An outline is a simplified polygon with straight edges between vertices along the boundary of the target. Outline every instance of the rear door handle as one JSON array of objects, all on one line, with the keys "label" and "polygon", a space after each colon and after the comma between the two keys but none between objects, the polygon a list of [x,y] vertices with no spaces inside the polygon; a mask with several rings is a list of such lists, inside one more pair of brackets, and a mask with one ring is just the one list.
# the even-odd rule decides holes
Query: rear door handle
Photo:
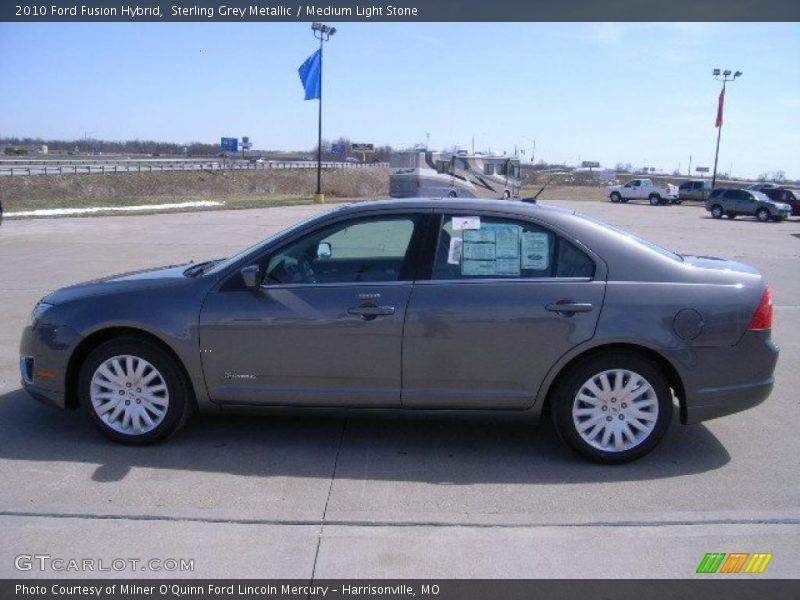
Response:
[{"label": "rear door handle", "polygon": [[576,313],[585,313],[593,310],[593,305],[590,303],[577,303],[561,301],[556,303],[546,305],[546,310],[563,314],[570,315]]},{"label": "rear door handle", "polygon": [[363,306],[349,308],[348,313],[352,315],[357,315],[366,319],[373,318],[380,316],[392,315],[395,311],[395,307],[391,306],[361,305]]}]

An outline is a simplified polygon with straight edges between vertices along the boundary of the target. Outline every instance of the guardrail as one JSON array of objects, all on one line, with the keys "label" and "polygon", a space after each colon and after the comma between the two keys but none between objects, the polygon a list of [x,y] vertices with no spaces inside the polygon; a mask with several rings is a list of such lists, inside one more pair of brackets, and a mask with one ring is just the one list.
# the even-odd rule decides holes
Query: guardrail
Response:
[{"label": "guardrail", "polygon": [[[234,161],[204,161],[138,162],[127,162],[80,164],[60,164],[56,165],[38,164],[29,164],[13,167],[0,167],[0,176],[61,175],[76,174],[143,173],[178,171],[221,171],[228,170],[263,171],[277,169],[315,169],[318,164],[314,161],[274,161],[266,160],[262,162]],[[322,169],[344,169],[377,167],[378,168],[387,168],[389,163],[363,163],[322,161]]]}]

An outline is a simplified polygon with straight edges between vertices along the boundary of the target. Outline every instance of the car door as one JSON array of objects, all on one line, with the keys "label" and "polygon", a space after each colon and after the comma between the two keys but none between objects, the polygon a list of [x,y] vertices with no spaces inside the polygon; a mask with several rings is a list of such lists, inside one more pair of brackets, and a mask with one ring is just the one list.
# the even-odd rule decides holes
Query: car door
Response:
[{"label": "car door", "polygon": [[201,355],[209,396],[219,404],[384,407],[400,406],[402,333],[405,312],[413,281],[413,261],[425,213],[380,215],[351,217],[294,236],[291,240],[254,261],[264,275],[262,285],[256,290],[245,289],[237,272],[233,274],[205,299],[200,318]]},{"label": "car door", "polygon": [[534,222],[485,213],[442,214],[430,279],[416,281],[408,306],[403,344],[403,408],[520,410],[531,406],[542,380],[559,357],[594,335],[605,292],[605,265],[580,245]]},{"label": "car door", "polygon": [[737,194],[737,207],[736,212],[740,214],[754,216],[758,207],[758,204],[754,197],[749,192],[742,190],[735,190]]},{"label": "car door", "polygon": [[691,190],[689,194],[690,200],[705,200],[704,189],[703,182],[692,182],[691,186]]},{"label": "car door", "polygon": [[627,199],[635,199],[639,198],[639,192],[640,180],[634,180],[629,182],[624,186],[623,191],[623,197]]}]

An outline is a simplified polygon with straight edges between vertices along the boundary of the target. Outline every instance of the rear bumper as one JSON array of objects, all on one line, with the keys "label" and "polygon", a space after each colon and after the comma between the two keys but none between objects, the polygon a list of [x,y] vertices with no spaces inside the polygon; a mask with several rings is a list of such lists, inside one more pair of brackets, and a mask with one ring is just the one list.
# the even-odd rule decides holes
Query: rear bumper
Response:
[{"label": "rear bumper", "polygon": [[775,380],[771,377],[766,380],[753,383],[714,388],[709,388],[696,392],[691,402],[687,402],[685,411],[681,415],[683,424],[694,424],[708,420],[743,411],[761,404],[771,393]]},{"label": "rear bumper", "polygon": [[774,383],[773,376],[779,353],[779,349],[770,338],[769,331],[747,331],[736,346],[721,348],[698,348],[693,350],[687,369],[681,374],[684,385],[684,401],[681,407],[681,421],[685,424],[692,424],[746,410],[762,403],[771,393]]}]

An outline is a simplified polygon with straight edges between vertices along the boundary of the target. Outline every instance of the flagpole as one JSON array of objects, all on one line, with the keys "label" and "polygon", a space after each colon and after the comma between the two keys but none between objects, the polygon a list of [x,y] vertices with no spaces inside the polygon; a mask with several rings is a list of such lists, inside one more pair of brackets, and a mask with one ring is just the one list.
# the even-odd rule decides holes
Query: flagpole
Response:
[{"label": "flagpole", "polygon": [[319,87],[318,124],[317,172],[317,184],[314,199],[314,203],[324,203],[325,201],[321,188],[321,170],[322,148],[322,86],[323,64],[323,48],[324,42],[329,40],[331,36],[336,33],[336,29],[315,21],[312,25],[312,30],[315,37],[320,40],[319,57]]},{"label": "flagpole", "polygon": [[[722,127],[724,123],[724,116],[719,124],[718,131],[718,135],[716,145],[715,159],[712,178],[712,190],[715,189],[719,151]],[[724,98],[725,89],[727,81],[723,81],[723,86],[721,94],[721,98],[725,99]]]},{"label": "flagpole", "polygon": [[714,166],[712,178],[712,190],[715,188],[721,135],[722,127],[724,123],[724,102],[726,86],[727,82],[735,80],[743,74],[740,70],[733,73],[729,70],[713,69],[713,75],[718,81],[722,81],[723,85],[718,103],[717,122],[718,133],[716,147]]},{"label": "flagpole", "polygon": [[320,34],[320,88],[318,110],[318,139],[317,162],[317,184],[315,197],[314,199],[315,203],[324,203],[324,196],[321,190],[321,147],[322,125],[322,95],[323,83],[322,79],[323,75],[323,38]]}]

